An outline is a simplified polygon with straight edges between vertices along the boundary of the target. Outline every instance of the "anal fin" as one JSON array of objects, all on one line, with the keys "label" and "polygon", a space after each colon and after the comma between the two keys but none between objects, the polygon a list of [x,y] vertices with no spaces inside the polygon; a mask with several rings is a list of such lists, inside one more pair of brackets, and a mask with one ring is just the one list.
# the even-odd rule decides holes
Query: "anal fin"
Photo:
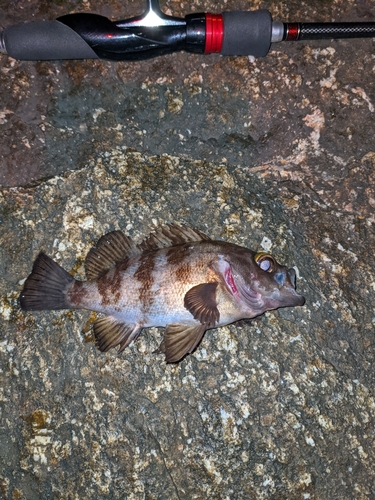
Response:
[{"label": "anal fin", "polygon": [[201,340],[207,327],[206,325],[187,325],[174,323],[167,325],[163,341],[155,352],[165,354],[165,361],[168,363],[175,363],[179,361],[187,354],[193,352]]},{"label": "anal fin", "polygon": [[131,342],[137,338],[141,330],[138,325],[122,323],[117,321],[111,317],[107,316],[97,320],[93,327],[96,344],[100,351],[105,352],[114,347],[119,346],[119,352],[122,352]]}]

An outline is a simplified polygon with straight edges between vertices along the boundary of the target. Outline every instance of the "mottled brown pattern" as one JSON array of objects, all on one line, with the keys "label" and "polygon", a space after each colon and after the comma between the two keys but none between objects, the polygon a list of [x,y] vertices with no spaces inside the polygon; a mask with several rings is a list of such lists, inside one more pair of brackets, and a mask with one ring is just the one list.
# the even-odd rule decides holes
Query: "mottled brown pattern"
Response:
[{"label": "mottled brown pattern", "polygon": [[175,272],[177,280],[181,282],[186,283],[188,280],[191,274],[191,265],[187,262],[182,262],[177,268]]},{"label": "mottled brown pattern", "polygon": [[150,292],[154,282],[152,275],[155,265],[155,252],[146,253],[141,256],[139,262],[139,266],[134,276],[141,284],[139,292],[139,300],[142,307],[143,311],[147,311],[151,306],[154,300],[154,298]]},{"label": "mottled brown pattern", "polygon": [[83,303],[84,300],[87,295],[87,290],[83,287],[84,283],[80,281],[74,281],[71,287],[68,289],[67,294],[68,299],[71,305],[75,307],[80,307]]},{"label": "mottled brown pattern", "polygon": [[121,273],[124,269],[120,266],[115,266],[117,267],[109,271],[97,281],[98,291],[101,297],[101,303],[103,307],[116,303],[120,300],[121,296],[121,284],[122,278]]},{"label": "mottled brown pattern", "polygon": [[189,243],[185,243],[187,244],[183,244],[176,246],[172,247],[167,251],[166,255],[168,264],[174,265],[178,265],[183,261],[191,254],[191,250],[188,248],[192,245]]},{"label": "mottled brown pattern", "polygon": [[108,306],[111,302],[110,297],[108,292],[109,290],[110,282],[108,279],[108,272],[107,274],[99,278],[97,282],[98,290],[99,293],[101,297],[101,305],[104,307]]}]

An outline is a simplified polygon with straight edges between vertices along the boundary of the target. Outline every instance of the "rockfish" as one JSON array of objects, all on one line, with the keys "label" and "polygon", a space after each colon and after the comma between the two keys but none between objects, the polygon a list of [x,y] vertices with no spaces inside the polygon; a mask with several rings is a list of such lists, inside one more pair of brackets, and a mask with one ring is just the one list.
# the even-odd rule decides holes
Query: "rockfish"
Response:
[{"label": "rockfish", "polygon": [[176,363],[197,347],[206,330],[229,324],[241,319],[253,318],[267,311],[283,307],[302,306],[306,300],[296,292],[296,272],[277,263],[273,257],[263,252],[258,253],[231,243],[213,240],[199,231],[188,227],[171,224],[159,228],[141,243],[137,245],[121,231],[113,231],[103,236],[89,252],[85,261],[87,281],[78,281],[44,253],[40,253],[35,262],[31,274],[26,280],[20,298],[21,308],[27,311],[34,310],[87,309],[106,315],[95,321],[93,328],[97,346],[102,352],[118,345],[120,353],[136,338],[143,328],[157,326],[166,327],[163,341],[156,352],[164,354],[167,363]]}]

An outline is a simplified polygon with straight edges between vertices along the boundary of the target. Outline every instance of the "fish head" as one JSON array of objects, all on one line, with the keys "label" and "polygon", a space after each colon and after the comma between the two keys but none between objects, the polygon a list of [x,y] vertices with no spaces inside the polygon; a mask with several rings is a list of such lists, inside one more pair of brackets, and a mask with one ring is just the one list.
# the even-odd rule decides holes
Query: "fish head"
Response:
[{"label": "fish head", "polygon": [[303,306],[306,299],[296,291],[296,270],[281,265],[270,255],[264,252],[256,253],[240,247],[231,255],[220,256],[217,267],[221,275],[227,289],[237,302],[240,308],[249,319],[270,310],[286,307]]}]

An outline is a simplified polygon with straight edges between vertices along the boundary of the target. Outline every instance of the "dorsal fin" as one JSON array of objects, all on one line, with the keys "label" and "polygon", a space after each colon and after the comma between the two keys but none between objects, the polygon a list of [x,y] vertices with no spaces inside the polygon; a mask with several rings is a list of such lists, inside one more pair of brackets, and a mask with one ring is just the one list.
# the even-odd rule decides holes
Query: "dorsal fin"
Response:
[{"label": "dorsal fin", "polygon": [[115,266],[116,264],[133,256],[139,253],[137,247],[130,237],[126,236],[122,231],[113,231],[101,237],[93,248],[89,252],[86,258],[85,263],[86,276],[90,280],[96,279],[99,275]]},{"label": "dorsal fin", "polygon": [[174,224],[170,224],[159,227],[138,246],[142,250],[153,250],[177,245],[182,243],[204,241],[208,241],[212,239],[207,236],[198,230],[190,228],[186,225],[181,226]]}]

